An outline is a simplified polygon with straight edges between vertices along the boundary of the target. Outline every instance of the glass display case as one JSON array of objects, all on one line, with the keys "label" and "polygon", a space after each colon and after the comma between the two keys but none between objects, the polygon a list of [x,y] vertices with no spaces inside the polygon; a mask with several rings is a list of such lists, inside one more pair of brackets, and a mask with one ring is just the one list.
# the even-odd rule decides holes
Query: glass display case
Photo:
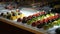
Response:
[{"label": "glass display case", "polygon": [[[38,2],[37,0],[18,0],[19,1],[15,0],[11,2],[5,2],[6,3],[0,4],[0,21],[4,22],[17,27],[35,33],[35,34],[56,34],[57,33],[57,30],[59,32],[60,30],[59,30],[59,27],[60,27],[60,12],[59,11],[60,11],[60,7],[57,7],[57,6],[60,6],[58,2],[58,5],[57,4],[55,4],[56,1],[53,0],[53,1],[51,1],[50,2],[46,0],[45,2],[44,0]],[[51,4],[51,2],[53,3]],[[10,4],[11,3],[11,5]],[[52,4],[54,4],[52,5]],[[18,7],[16,8],[16,7]],[[17,2],[16,1],[17,1]],[[18,3],[17,2],[18,2]],[[57,6],[56,5],[57,5]],[[57,8],[56,8],[57,7]],[[6,9],[7,8],[7,9]]]}]

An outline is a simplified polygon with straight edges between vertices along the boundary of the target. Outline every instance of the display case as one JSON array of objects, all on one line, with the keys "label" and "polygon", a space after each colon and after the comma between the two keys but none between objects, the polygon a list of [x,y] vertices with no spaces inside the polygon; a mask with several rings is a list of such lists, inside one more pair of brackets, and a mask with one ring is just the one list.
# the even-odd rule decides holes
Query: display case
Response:
[{"label": "display case", "polygon": [[[49,34],[51,31],[54,31],[54,30],[59,27],[60,24],[59,24],[60,18],[59,17],[60,14],[59,13],[50,13],[50,12],[45,12],[45,11],[37,11],[37,10],[31,8],[22,8],[19,12],[18,10],[5,10],[4,11],[3,10],[0,12],[0,21],[4,22],[5,23],[18,27],[19,28],[26,30],[36,34]],[[28,19],[26,23],[26,19]],[[55,32],[52,32],[55,33]],[[22,14],[24,14],[22,15]],[[26,18],[26,17],[28,17]],[[31,19],[31,18],[33,18]],[[28,13],[28,14],[27,13]],[[32,17],[31,16],[32,16]],[[31,17],[31,18],[30,18]],[[22,19],[22,20],[21,20]]]},{"label": "display case", "polygon": [[[48,6],[52,4],[50,3],[52,2],[48,3],[47,0],[44,2],[43,0],[39,3],[40,2],[36,3],[37,0],[30,0],[32,1],[28,0],[17,0],[19,1],[15,0],[12,2],[16,1],[14,2],[18,1],[17,2],[21,4],[18,6],[21,6],[17,8],[19,9],[14,8],[16,9],[10,9],[12,10],[2,8],[0,7],[1,8],[0,11],[0,21],[4,22],[5,23],[9,24],[13,26],[15,26],[24,30],[26,30],[36,34],[56,34],[55,30],[60,27],[60,15],[59,10],[56,9],[55,11],[55,8]],[[25,6],[29,5],[29,7],[28,8]],[[43,2],[42,3],[42,1],[43,1]],[[54,3],[53,2],[53,4],[54,4]],[[13,3],[13,5],[14,5],[14,4]],[[4,5],[4,7],[5,7],[5,6]],[[30,8],[30,6],[31,6],[31,7]],[[39,10],[38,11],[38,9],[39,9]],[[51,11],[51,9],[52,9],[52,10]],[[57,11],[59,12],[56,12]]]}]

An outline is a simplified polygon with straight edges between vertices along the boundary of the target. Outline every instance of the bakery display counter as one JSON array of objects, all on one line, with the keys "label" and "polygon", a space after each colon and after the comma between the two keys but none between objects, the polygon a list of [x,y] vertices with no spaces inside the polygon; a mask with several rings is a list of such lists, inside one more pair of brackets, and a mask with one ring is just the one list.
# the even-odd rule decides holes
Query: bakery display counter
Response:
[{"label": "bakery display counter", "polygon": [[[60,23],[59,24],[60,20],[60,16],[59,18],[60,14],[59,13],[55,13],[43,11],[39,11],[29,8],[23,8],[19,11],[20,10],[15,10],[5,11],[1,11],[0,14],[0,21],[5,22],[3,23],[11,24],[9,25],[15,26],[22,29],[29,31],[36,34],[51,34],[52,32],[52,31],[59,27]],[[54,34],[55,32],[55,31],[52,33]]]}]

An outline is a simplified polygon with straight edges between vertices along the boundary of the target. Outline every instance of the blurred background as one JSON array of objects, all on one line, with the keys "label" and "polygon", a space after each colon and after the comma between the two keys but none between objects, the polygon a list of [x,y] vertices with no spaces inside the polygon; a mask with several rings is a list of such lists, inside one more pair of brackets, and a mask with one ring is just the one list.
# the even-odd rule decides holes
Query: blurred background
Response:
[{"label": "blurred background", "polygon": [[[56,9],[56,8],[60,8],[60,0],[0,0],[0,7],[1,11],[3,9],[8,9],[10,8],[8,7],[12,7],[10,9],[13,9],[14,7],[14,9],[18,8],[21,9],[22,7],[33,8],[39,10],[43,10],[47,11],[53,8]],[[46,9],[47,8],[49,9]]]}]

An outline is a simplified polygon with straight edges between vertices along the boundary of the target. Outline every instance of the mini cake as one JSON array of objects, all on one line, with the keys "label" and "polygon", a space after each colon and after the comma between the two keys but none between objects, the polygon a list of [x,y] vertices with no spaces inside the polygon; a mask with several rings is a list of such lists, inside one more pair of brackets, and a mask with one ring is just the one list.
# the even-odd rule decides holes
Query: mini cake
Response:
[{"label": "mini cake", "polygon": [[18,12],[12,12],[12,16],[10,17],[12,21],[13,20],[20,18],[23,18],[24,16],[22,13]]}]

